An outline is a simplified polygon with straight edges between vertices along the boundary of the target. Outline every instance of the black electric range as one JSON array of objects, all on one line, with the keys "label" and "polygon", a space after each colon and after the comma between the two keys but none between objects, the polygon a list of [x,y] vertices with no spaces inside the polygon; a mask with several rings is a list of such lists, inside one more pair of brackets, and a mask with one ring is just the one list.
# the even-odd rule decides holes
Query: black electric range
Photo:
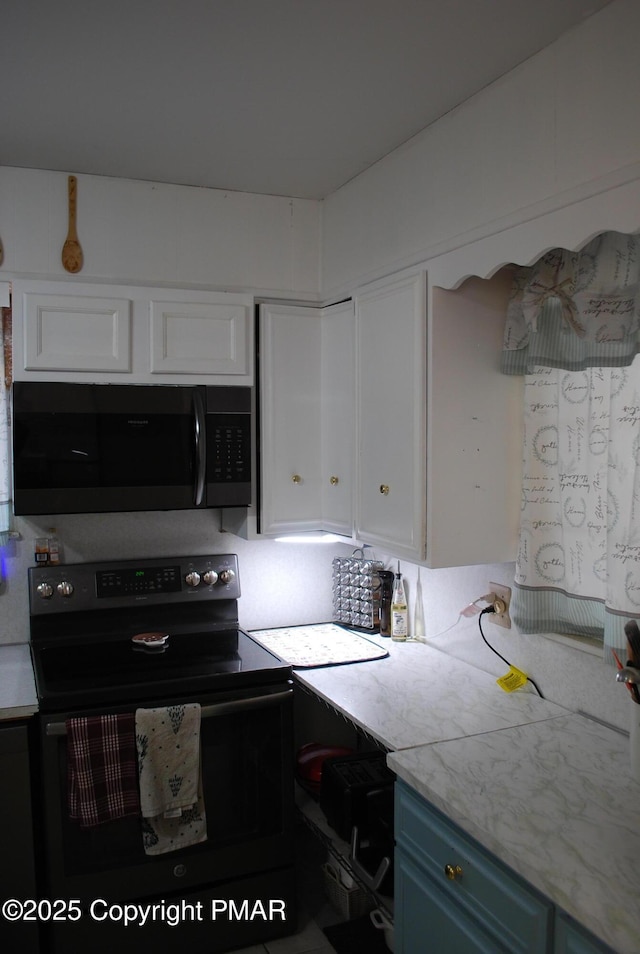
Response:
[{"label": "black electric range", "polygon": [[252,639],[238,624],[238,600],[240,589],[237,557],[233,554],[63,565],[29,568],[31,650],[41,711],[53,711],[111,703],[142,702],[177,695],[189,697],[225,690],[275,684],[290,678],[291,668]]}]

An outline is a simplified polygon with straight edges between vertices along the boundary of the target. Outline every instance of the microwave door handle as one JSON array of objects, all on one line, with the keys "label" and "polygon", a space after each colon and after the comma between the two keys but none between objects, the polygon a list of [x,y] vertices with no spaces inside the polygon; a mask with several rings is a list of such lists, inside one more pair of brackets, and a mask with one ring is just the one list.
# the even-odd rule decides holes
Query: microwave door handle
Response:
[{"label": "microwave door handle", "polygon": [[193,395],[195,453],[196,469],[194,485],[194,506],[201,506],[204,497],[206,470],[206,437],[205,410],[202,392],[197,388]]}]

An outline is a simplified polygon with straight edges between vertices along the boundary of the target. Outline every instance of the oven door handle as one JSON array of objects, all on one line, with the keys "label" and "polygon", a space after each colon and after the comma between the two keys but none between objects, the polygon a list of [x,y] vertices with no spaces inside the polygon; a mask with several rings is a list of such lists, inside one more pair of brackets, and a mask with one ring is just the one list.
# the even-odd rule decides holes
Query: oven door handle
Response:
[{"label": "oven door handle", "polygon": [[[221,703],[203,706],[201,710],[201,718],[207,718],[278,705],[293,696],[293,687],[286,690],[274,693],[269,693]],[[45,727],[45,735],[50,736],[63,736],[67,734],[66,721],[48,722]]]}]

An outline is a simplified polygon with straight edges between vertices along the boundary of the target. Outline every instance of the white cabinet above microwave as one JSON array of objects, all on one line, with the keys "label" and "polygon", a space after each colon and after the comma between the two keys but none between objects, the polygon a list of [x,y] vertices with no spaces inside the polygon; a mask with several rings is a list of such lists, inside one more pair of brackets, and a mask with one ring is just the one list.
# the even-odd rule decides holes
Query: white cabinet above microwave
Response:
[{"label": "white cabinet above microwave", "polygon": [[12,290],[13,324],[13,373],[16,380],[52,380],[124,383],[162,383],[253,384],[253,297],[249,295],[141,286],[100,285],[87,283],[15,281]]}]

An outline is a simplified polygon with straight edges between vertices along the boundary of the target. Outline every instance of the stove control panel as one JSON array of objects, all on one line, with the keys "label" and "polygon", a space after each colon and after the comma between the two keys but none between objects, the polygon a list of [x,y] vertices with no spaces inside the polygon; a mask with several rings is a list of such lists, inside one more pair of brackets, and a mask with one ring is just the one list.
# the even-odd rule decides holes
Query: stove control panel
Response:
[{"label": "stove control panel", "polygon": [[184,601],[235,600],[240,596],[237,555],[233,554],[216,555],[87,564],[63,564],[53,567],[33,567],[29,569],[29,586],[30,612],[32,616],[52,613],[136,605],[142,602],[153,604],[180,602]]}]

